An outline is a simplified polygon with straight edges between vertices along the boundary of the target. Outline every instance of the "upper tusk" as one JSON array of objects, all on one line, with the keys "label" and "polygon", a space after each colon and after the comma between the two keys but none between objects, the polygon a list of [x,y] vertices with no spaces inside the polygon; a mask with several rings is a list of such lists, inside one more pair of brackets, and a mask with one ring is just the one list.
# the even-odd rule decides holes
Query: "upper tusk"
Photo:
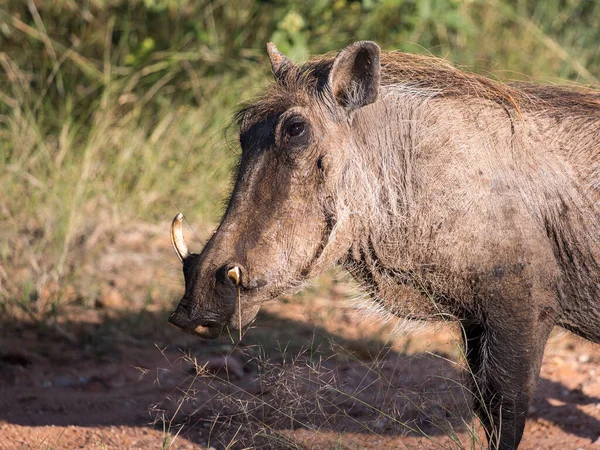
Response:
[{"label": "upper tusk", "polygon": [[237,286],[238,286],[240,282],[240,270],[238,266],[234,266],[234,267],[228,270],[227,275],[236,287]]},{"label": "upper tusk", "polygon": [[173,247],[177,255],[181,262],[182,262],[189,256],[189,252],[183,236],[183,229],[182,225],[183,219],[183,213],[178,213],[173,220],[171,227],[171,239]]}]

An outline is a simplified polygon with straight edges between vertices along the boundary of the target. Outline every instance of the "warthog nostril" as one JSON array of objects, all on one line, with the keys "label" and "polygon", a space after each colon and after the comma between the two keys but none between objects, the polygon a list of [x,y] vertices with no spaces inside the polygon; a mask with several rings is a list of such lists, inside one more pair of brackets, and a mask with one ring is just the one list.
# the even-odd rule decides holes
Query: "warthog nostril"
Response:
[{"label": "warthog nostril", "polygon": [[227,275],[228,277],[233,283],[236,287],[240,284],[241,274],[240,270],[238,266],[234,266],[227,271]]}]

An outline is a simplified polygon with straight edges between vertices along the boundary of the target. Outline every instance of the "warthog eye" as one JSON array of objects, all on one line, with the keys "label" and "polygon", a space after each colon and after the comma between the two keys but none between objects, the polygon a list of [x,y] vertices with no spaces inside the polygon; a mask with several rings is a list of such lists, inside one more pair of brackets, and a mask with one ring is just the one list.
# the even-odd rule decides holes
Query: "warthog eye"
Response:
[{"label": "warthog eye", "polygon": [[292,154],[295,150],[299,150],[308,146],[311,135],[311,123],[299,114],[289,114],[280,121],[276,130],[276,144],[285,150],[288,154]]},{"label": "warthog eye", "polygon": [[300,136],[305,132],[306,128],[306,124],[303,122],[293,122],[287,126],[286,129],[286,134],[287,136],[292,138]]}]

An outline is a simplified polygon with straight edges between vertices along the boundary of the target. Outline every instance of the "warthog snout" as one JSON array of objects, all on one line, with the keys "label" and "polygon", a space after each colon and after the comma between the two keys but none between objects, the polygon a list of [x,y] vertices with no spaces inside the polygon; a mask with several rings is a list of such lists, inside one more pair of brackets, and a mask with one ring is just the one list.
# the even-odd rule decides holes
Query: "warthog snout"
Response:
[{"label": "warthog snout", "polygon": [[[242,289],[245,269],[240,264],[233,262],[227,262],[223,264],[217,264],[213,261],[208,261],[205,255],[190,253],[184,239],[182,227],[183,216],[180,212],[173,220],[171,228],[171,240],[176,253],[183,265],[186,291],[176,310],[169,316],[169,323],[179,329],[203,338],[214,338],[219,336],[232,320],[238,295],[238,289]],[[219,269],[213,270],[216,265]]]},{"label": "warthog snout", "polygon": [[183,307],[179,306],[169,317],[168,322],[175,327],[190,334],[194,334],[202,338],[209,339],[217,337],[222,333],[223,324],[218,322],[204,319],[199,320],[193,320],[189,312]]}]

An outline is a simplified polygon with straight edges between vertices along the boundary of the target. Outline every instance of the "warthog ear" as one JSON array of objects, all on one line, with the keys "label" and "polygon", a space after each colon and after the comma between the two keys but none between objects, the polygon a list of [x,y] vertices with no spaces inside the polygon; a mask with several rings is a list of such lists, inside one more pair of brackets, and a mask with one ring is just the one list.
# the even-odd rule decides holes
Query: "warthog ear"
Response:
[{"label": "warthog ear", "polygon": [[294,63],[290,60],[282,53],[278,50],[274,43],[270,42],[267,45],[267,51],[271,64],[273,74],[278,81],[283,75],[285,71],[293,67],[294,67]]},{"label": "warthog ear", "polygon": [[351,111],[375,102],[378,96],[380,81],[380,48],[375,42],[367,41],[359,41],[347,47],[340,52],[334,61],[329,76],[329,85],[337,102],[347,110]]}]

